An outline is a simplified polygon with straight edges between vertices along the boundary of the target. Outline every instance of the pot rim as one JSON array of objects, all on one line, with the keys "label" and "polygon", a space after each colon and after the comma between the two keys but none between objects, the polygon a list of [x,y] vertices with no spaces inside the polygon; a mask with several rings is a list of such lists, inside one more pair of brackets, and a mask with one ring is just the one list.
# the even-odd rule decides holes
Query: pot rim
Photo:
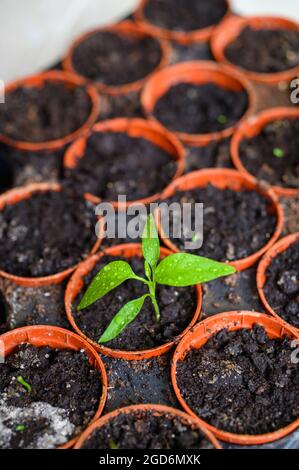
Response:
[{"label": "pot rim", "polygon": [[176,377],[176,369],[178,361],[184,358],[190,349],[198,349],[204,345],[207,340],[223,328],[228,328],[229,331],[234,331],[243,328],[250,328],[255,324],[259,324],[263,326],[270,337],[282,338],[285,335],[290,338],[298,338],[292,329],[279,320],[262,313],[240,310],[220,313],[204,320],[192,328],[181,341],[175,350],[171,366],[171,377],[174,390],[178,400],[185,411],[192,416],[197,418],[203,426],[205,426],[219,439],[226,442],[243,445],[256,445],[268,443],[280,439],[284,437],[296,429],[299,425],[299,417],[294,421],[288,425],[273,432],[258,435],[240,434],[224,431],[216,427],[211,425],[195,414],[185,401],[180,392]]}]

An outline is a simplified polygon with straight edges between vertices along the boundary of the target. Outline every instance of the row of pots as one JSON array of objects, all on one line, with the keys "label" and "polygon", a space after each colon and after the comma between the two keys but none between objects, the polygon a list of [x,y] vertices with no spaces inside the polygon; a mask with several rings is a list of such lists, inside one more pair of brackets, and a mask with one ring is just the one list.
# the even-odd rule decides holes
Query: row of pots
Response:
[{"label": "row of pots", "polygon": [[61,328],[45,326],[38,326],[19,328],[1,336],[4,346],[5,356],[12,354],[21,344],[28,343],[37,347],[46,346],[59,349],[84,350],[88,357],[91,364],[98,370],[102,384],[102,391],[97,411],[89,427],[79,436],[64,444],[61,448],[69,448],[74,446],[78,449],[83,447],[85,443],[94,431],[105,425],[120,414],[134,412],[138,410],[147,410],[154,413],[169,414],[179,418],[189,425],[201,430],[205,436],[215,448],[222,448],[216,438],[226,442],[244,445],[256,445],[271,442],[282,438],[296,429],[299,424],[299,418],[286,426],[273,432],[257,435],[245,435],[227,432],[211,425],[199,417],[190,407],[182,395],[177,380],[177,368],[178,362],[182,361],[190,350],[199,349],[213,336],[225,328],[230,332],[242,329],[252,329],[254,325],[262,325],[270,339],[281,339],[286,337],[290,340],[299,337],[297,333],[279,320],[257,312],[224,312],[209,318],[199,323],[188,332],[179,343],[175,351],[171,365],[171,378],[173,387],[180,404],[187,414],[169,407],[154,405],[135,405],[130,407],[119,409],[100,418],[106,402],[108,385],[106,372],[102,360],[90,344],[81,337],[67,330]]},{"label": "row of pots", "polygon": [[[15,148],[34,151],[46,151],[64,147],[68,143],[74,142],[66,151],[63,165],[67,168],[74,168],[78,160],[84,156],[84,151],[89,133],[112,132],[121,132],[133,137],[143,137],[169,153],[177,162],[177,169],[174,179],[184,172],[184,162],[185,150],[182,144],[193,147],[200,147],[208,145],[214,141],[220,141],[232,135],[231,147],[231,156],[234,166],[242,173],[253,179],[255,175],[250,174],[241,161],[239,149],[244,140],[259,135],[267,124],[284,119],[298,119],[299,111],[293,108],[274,108],[252,116],[256,103],[256,96],[249,81],[244,76],[231,72],[225,67],[208,62],[189,62],[164,68],[155,74],[146,84],[142,92],[141,101],[146,115],[150,121],[143,121],[139,119],[129,120],[125,118],[118,118],[114,120],[104,121],[93,126],[98,116],[100,99],[93,85],[86,85],[86,90],[92,103],[91,111],[87,120],[80,129],[63,138],[48,142],[32,142],[15,141],[10,137],[2,135],[0,140]],[[170,132],[158,122],[153,114],[153,110],[159,98],[178,82],[186,82],[199,85],[211,82],[230,90],[245,90],[248,96],[248,109],[236,125],[217,132],[212,132],[208,134],[188,134],[180,132]],[[82,86],[84,80],[74,75],[67,75],[63,72],[51,71],[22,80],[8,86],[6,92],[14,90],[19,86],[42,87],[47,80],[64,83],[66,87]],[[277,186],[272,186],[278,196],[294,196],[298,194],[298,189]],[[158,195],[152,195],[151,197],[137,202],[148,203],[157,199]],[[97,203],[96,198],[91,196],[91,200]]]}]

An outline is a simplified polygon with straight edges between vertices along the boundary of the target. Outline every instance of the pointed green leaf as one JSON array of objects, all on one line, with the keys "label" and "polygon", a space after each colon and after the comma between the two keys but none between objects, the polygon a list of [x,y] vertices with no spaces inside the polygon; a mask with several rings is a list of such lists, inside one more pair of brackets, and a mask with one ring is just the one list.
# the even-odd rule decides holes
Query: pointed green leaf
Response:
[{"label": "pointed green leaf", "polygon": [[143,255],[145,259],[149,264],[154,269],[160,257],[160,244],[156,226],[154,219],[152,214],[150,214],[147,219],[144,230],[142,236],[142,247]]},{"label": "pointed green leaf", "polygon": [[104,343],[113,339],[119,335],[127,325],[133,321],[139,313],[143,305],[144,301],[148,294],[147,294],[139,298],[131,301],[124,305],[114,317],[105,331],[101,337],[98,342],[100,343]]},{"label": "pointed green leaf", "polygon": [[237,270],[228,264],[217,262],[207,258],[185,253],[178,253],[169,256],[163,259],[158,266],[155,273],[157,283],[170,286],[181,287],[189,286],[210,281],[220,277],[232,274]]},{"label": "pointed green leaf", "polygon": [[131,266],[127,262],[119,260],[121,261],[114,261],[108,264],[102,269],[98,272],[87,289],[77,309],[81,310],[89,306],[128,279],[133,279],[137,277],[132,270]]}]

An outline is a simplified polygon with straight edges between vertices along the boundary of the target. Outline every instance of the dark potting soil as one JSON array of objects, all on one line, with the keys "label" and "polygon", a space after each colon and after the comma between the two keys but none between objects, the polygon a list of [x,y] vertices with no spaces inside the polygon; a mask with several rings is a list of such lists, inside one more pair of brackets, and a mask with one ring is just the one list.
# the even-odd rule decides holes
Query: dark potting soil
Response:
[{"label": "dark potting soil", "polygon": [[299,188],[299,160],[298,156],[299,136],[299,119],[282,120],[274,121],[263,128],[260,134],[241,142],[239,151],[241,160],[246,169],[257,178],[265,181],[273,185],[292,188]]},{"label": "dark potting soil", "polygon": [[11,206],[7,205],[0,213],[0,269],[17,276],[36,277],[51,275],[62,271],[75,265],[89,254],[96,241],[95,229],[96,219],[94,212],[94,206],[75,193],[66,189],[61,192],[54,192],[36,193],[29,199],[21,201]]},{"label": "dark potting soil", "polygon": [[[173,340],[177,336],[189,325],[195,313],[197,301],[194,288],[177,288],[165,286],[157,286],[157,299],[161,313],[161,322],[156,322],[154,311],[150,299],[146,299],[143,308],[135,320],[125,328],[121,334],[113,340],[105,343],[106,347],[122,350],[143,350],[159,346]],[[109,293],[89,307],[79,312],[75,309],[84,294],[85,288],[78,296],[73,307],[73,314],[77,325],[88,337],[97,342],[117,312],[129,301],[142,296],[147,292],[146,286],[140,281],[129,280]],[[104,267],[106,263],[123,258],[117,257],[106,257],[100,261],[89,275],[84,279],[86,288],[98,271]],[[136,275],[144,276],[144,265],[142,259],[134,257],[129,261]]]},{"label": "dark potting soil", "polygon": [[184,420],[167,413],[154,413],[150,411],[143,411],[139,410],[128,414],[122,413],[112,419],[105,425],[92,433],[83,446],[84,449],[193,449],[212,448],[211,444],[205,437],[201,431],[194,427]]},{"label": "dark potting soil", "polygon": [[[96,369],[92,368],[86,355],[83,351],[61,350],[45,347],[38,348],[28,344],[22,344],[18,350],[6,358],[5,364],[0,364],[0,448],[53,448],[63,444],[77,435],[92,419],[98,406],[102,389],[100,377]],[[31,392],[18,381],[20,377],[31,386]]]},{"label": "dark potting soil", "polygon": [[291,423],[299,417],[299,365],[291,361],[291,355],[294,350],[289,339],[269,339],[263,327],[256,325],[251,329],[242,329],[235,332],[228,332],[225,328],[209,339],[203,347],[197,350],[193,349],[188,353],[183,361],[178,363],[177,370],[177,381],[182,395],[190,407],[196,414],[209,423],[225,431],[242,434],[261,434],[275,431]]},{"label": "dark potting soil", "polygon": [[[62,175],[62,171],[63,155],[65,151],[65,147],[58,150],[48,152],[36,151],[38,152],[27,151],[16,149],[0,142],[0,181],[2,180],[2,170],[1,159],[6,162],[7,170],[3,177],[6,182],[6,189],[10,189],[17,186],[21,186],[36,182],[41,182],[58,181]],[[0,193],[2,192],[0,183]]]},{"label": "dark potting soil", "polygon": [[79,129],[86,122],[91,110],[91,101],[84,87],[67,88],[64,84],[46,81],[44,86],[40,88],[28,87],[19,87],[16,90],[6,94],[6,101],[0,108],[0,133],[14,139],[29,142],[42,142],[61,138]]},{"label": "dark potting soil", "polygon": [[267,300],[272,309],[285,320],[299,329],[299,240],[297,242],[291,245],[283,252],[278,255],[273,259],[266,272],[266,283],[264,287],[264,292]]},{"label": "dark potting soil", "polygon": [[159,42],[151,37],[145,36],[141,38],[137,37],[122,35],[107,31],[101,31],[93,34],[87,38],[75,48],[72,59],[73,65],[76,71],[80,74],[95,82],[100,82],[112,86],[119,86],[134,82],[145,77],[155,69],[161,61],[162,53]]},{"label": "dark potting soil", "polygon": [[[220,261],[232,261],[244,258],[254,253],[264,246],[274,234],[277,218],[271,210],[271,203],[256,191],[243,191],[239,192],[228,189],[222,190],[210,185],[206,187],[187,191],[178,192],[164,202],[169,204],[175,202],[180,204],[191,203],[193,207],[192,212],[192,227],[195,227],[195,203],[203,203],[203,244],[201,248],[192,248],[188,251]],[[180,249],[184,251],[186,242],[192,242],[192,237],[187,234],[174,239],[172,235],[177,223],[181,221],[181,214],[170,218],[169,231],[171,241]]]},{"label": "dark potting soil", "polygon": [[227,11],[227,5],[225,0],[213,0],[212,2],[208,2],[205,0],[149,0],[144,10],[144,14],[147,20],[159,27],[176,31],[191,31],[204,28],[218,23],[223,18]]},{"label": "dark potting soil", "polygon": [[170,182],[176,171],[176,162],[167,152],[147,140],[140,138],[131,137],[124,133],[105,132],[107,133],[94,133],[87,141],[84,157],[79,160],[76,169],[66,169],[65,174],[74,186],[84,192],[88,192],[105,200],[117,200],[118,195],[126,195],[128,200],[135,200],[152,196],[165,188]]},{"label": "dark potting soil", "polygon": [[187,148],[186,162],[186,166],[185,173],[189,173],[195,171],[206,168],[233,168],[233,166],[230,155],[230,139],[224,139],[219,142],[215,141],[210,142],[209,144],[202,147],[191,147]]},{"label": "dark potting soil", "polygon": [[274,73],[284,71],[296,67],[299,63],[299,31],[292,31],[281,29],[263,29],[257,30],[250,27],[245,27],[240,34],[226,49],[225,54],[229,61],[247,70],[259,73]]},{"label": "dark potting soil", "polygon": [[157,102],[154,108],[153,114],[158,120],[169,129],[173,131],[191,134],[200,134],[221,131],[234,125],[244,114],[248,106],[248,94],[244,91],[235,91],[223,88],[213,83],[209,83],[201,85],[196,85],[188,83],[181,83],[171,87]]}]

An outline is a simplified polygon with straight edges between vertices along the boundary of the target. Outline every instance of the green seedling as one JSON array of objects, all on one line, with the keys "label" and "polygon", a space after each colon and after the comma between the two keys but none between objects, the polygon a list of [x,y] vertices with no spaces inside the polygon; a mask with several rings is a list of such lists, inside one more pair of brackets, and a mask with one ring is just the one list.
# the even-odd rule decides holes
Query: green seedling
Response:
[{"label": "green seedling", "polygon": [[185,287],[208,282],[220,277],[233,274],[236,270],[232,266],[192,254],[182,253],[171,254],[160,261],[160,243],[153,216],[149,214],[142,236],[142,250],[144,258],[144,265],[145,277],[136,276],[129,263],[120,260],[111,262],[98,272],[87,289],[78,307],[78,311],[85,309],[125,281],[132,279],[144,283],[148,288],[148,293],[127,303],[117,312],[98,342],[103,343],[110,341],[115,338],[135,319],[142,309],[144,302],[148,297],[151,301],[157,322],[160,320],[160,311],[156,295],[156,288],[158,284],[176,287]]},{"label": "green seedling", "polygon": [[280,158],[284,157],[284,152],[281,148],[277,147],[273,149],[273,154],[276,158]]},{"label": "green seedling", "polygon": [[227,116],[226,116],[222,114],[220,114],[217,118],[218,123],[221,124],[226,124],[228,120]]},{"label": "green seedling", "polygon": [[115,450],[119,449],[119,445],[113,440],[111,439],[109,442],[109,447],[111,450]]},{"label": "green seedling", "polygon": [[25,431],[26,428],[25,425],[17,425],[16,427],[16,431],[21,432]]},{"label": "green seedling", "polygon": [[28,393],[31,393],[32,389],[31,385],[24,380],[22,376],[18,376],[17,379],[18,382],[26,389]]}]

